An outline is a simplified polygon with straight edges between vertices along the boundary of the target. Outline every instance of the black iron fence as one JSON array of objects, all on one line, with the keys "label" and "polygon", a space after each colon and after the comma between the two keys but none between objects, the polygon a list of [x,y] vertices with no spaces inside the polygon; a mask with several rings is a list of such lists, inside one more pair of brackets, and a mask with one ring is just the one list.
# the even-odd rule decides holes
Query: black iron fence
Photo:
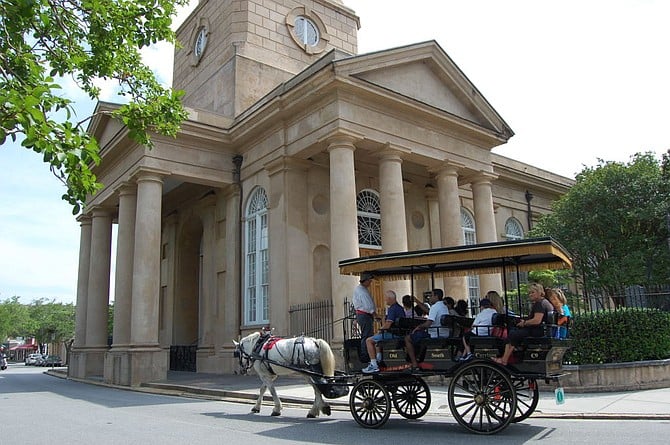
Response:
[{"label": "black iron fence", "polygon": [[290,306],[289,311],[289,315],[290,335],[296,336],[299,335],[304,335],[323,339],[329,342],[333,339],[333,302],[328,300],[306,303]]},{"label": "black iron fence", "polygon": [[581,295],[568,295],[568,302],[573,314],[577,314],[621,309],[626,308],[653,308],[665,311],[670,311],[670,285],[661,285],[659,286],[630,286],[615,292],[606,293],[597,291],[585,292]]}]

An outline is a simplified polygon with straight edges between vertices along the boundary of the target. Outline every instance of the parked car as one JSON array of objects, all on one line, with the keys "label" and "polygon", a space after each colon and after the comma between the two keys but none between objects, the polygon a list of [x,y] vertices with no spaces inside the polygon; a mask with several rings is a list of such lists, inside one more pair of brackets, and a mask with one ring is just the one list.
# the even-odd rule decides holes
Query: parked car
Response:
[{"label": "parked car", "polygon": [[40,354],[40,356],[36,359],[35,366],[44,366],[44,362],[46,358],[47,355],[45,354]]},{"label": "parked car", "polygon": [[42,358],[42,354],[34,353],[28,355],[25,360],[25,365],[36,365],[39,358]]},{"label": "parked car", "polygon": [[43,363],[39,366],[52,367],[61,367],[62,365],[62,361],[60,357],[56,355],[47,355],[42,362]]}]

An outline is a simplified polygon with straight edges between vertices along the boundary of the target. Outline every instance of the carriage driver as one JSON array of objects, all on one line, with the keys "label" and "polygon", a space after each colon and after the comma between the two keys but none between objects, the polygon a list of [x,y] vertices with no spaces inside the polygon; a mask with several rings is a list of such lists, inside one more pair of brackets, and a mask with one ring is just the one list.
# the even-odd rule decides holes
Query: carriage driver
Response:
[{"label": "carriage driver", "polygon": [[367,357],[366,340],[373,335],[373,328],[375,309],[374,301],[369,291],[369,288],[375,275],[369,272],[364,272],[360,275],[359,284],[354,288],[352,301],[356,315],[356,319],[360,332],[361,337],[360,356],[362,362],[367,362],[370,357]]},{"label": "carriage driver", "polygon": [[398,319],[405,317],[405,313],[403,308],[397,301],[397,296],[394,291],[389,290],[384,293],[384,298],[385,302],[388,307],[386,313],[385,320],[381,328],[381,332],[371,337],[367,338],[366,343],[367,352],[370,358],[370,363],[366,368],[362,369],[362,373],[374,373],[379,372],[378,362],[382,357],[381,352],[376,352],[376,345],[379,341],[401,337],[387,332]]}]

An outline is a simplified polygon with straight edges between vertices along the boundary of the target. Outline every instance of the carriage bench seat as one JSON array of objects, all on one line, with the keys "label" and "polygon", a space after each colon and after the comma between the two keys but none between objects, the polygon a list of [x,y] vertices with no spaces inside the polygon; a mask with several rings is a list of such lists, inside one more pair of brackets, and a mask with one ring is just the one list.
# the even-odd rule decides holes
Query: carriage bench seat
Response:
[{"label": "carriage bench seat", "polygon": [[529,374],[548,375],[556,375],[562,373],[562,367],[563,357],[572,343],[568,340],[563,340],[550,337],[527,337],[521,341],[521,350],[513,352],[517,362],[516,368],[523,373]]},{"label": "carriage bench seat", "polygon": [[429,368],[437,370],[447,370],[454,366],[454,358],[458,350],[462,345],[462,339],[453,337],[442,337],[421,339],[415,350],[418,363],[422,362]]},{"label": "carriage bench seat", "polygon": [[473,354],[478,358],[491,358],[499,356],[503,353],[505,345],[505,341],[503,338],[496,336],[470,336],[469,341]]}]

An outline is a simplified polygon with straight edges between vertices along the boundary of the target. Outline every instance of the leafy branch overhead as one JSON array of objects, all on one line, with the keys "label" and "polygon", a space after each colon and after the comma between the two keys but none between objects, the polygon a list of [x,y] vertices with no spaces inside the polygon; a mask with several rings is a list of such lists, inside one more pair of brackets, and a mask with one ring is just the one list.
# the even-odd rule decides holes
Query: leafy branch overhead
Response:
[{"label": "leafy branch overhead", "polygon": [[635,154],[628,163],[600,161],[597,166],[584,168],[577,176],[575,185],[561,199],[554,203],[552,213],[543,217],[533,229],[532,235],[550,235],[559,240],[573,255],[576,272],[583,281],[583,286],[590,291],[602,291],[611,296],[625,286],[634,285],[661,284],[670,282],[670,151],[660,161],[651,153]]},{"label": "leafy branch overhead", "polygon": [[125,104],[112,113],[129,128],[131,137],[139,143],[151,146],[148,131],[174,137],[186,115],[180,101],[181,93],[162,86],[153,73],[141,60],[140,49],[161,41],[175,42],[175,36],[170,26],[177,6],[187,4],[189,0],[0,0],[0,145],[9,138],[42,155],[52,172],[66,184],[68,190],[62,197],[73,206],[73,214],[78,213],[83,202],[101,187],[91,169],[100,161],[98,144],[85,130],[91,116],[76,121],[73,100],[63,94],[62,82],[74,81],[92,100],[98,99],[101,91],[98,85],[101,80],[114,82]]}]

